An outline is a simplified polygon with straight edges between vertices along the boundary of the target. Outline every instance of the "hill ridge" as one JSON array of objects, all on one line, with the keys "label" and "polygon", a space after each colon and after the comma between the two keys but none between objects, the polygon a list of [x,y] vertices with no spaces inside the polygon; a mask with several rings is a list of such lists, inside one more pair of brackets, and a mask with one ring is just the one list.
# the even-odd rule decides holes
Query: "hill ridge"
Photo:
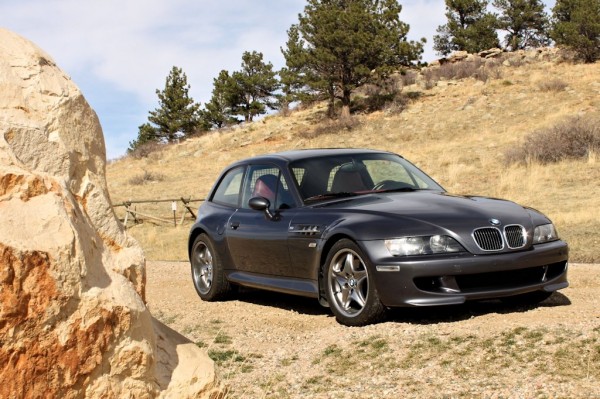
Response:
[{"label": "hill ridge", "polygon": [[[297,148],[336,147],[358,147],[382,149],[400,153],[428,173],[450,192],[461,194],[474,194],[506,198],[541,210],[552,218],[571,245],[574,259],[587,262],[598,261],[599,242],[591,232],[597,230],[592,220],[600,220],[600,201],[594,191],[600,181],[600,170],[593,154],[586,160],[569,161],[543,166],[538,164],[505,166],[504,153],[522,143],[527,134],[552,126],[574,115],[600,115],[600,64],[571,64],[552,54],[536,51],[514,54],[490,61],[489,75],[486,81],[470,78],[455,80],[440,79],[433,85],[426,80],[427,67],[415,83],[402,88],[404,94],[412,93],[404,106],[354,116],[349,131],[342,122],[329,121],[325,116],[326,107],[323,103],[290,112],[289,116],[272,115],[254,122],[208,133],[165,148],[142,159],[124,158],[110,163],[107,172],[109,189],[114,203],[137,198],[201,197],[207,194],[222,167],[240,158]],[[175,244],[183,246],[187,232],[185,226],[179,232],[163,231],[167,227],[139,225],[131,229],[153,259],[185,259],[185,251],[179,250],[168,257],[162,254]],[[161,178],[132,185],[132,179],[144,173],[155,174]],[[153,249],[143,243],[159,238],[165,241],[165,247]]]}]

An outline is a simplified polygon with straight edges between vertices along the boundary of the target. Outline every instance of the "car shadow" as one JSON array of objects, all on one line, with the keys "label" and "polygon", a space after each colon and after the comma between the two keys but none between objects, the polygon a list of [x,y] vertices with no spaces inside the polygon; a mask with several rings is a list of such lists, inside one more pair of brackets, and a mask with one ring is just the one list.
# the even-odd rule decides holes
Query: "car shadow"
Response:
[{"label": "car shadow", "polygon": [[386,321],[416,324],[434,324],[442,322],[456,322],[474,318],[491,314],[504,314],[523,313],[536,308],[568,306],[572,303],[565,295],[559,292],[555,292],[548,299],[536,304],[518,304],[506,302],[498,299],[491,300],[471,301],[458,305],[427,307],[395,308],[390,310]]},{"label": "car shadow", "polygon": [[331,312],[326,308],[322,307],[316,299],[288,294],[244,287],[239,287],[238,291],[231,299],[263,306],[272,307],[295,312],[306,315],[326,315],[331,316]]},{"label": "car shadow", "polygon": [[[514,304],[498,300],[491,300],[473,301],[458,305],[427,307],[393,308],[389,310],[386,322],[418,324],[434,324],[442,322],[456,322],[495,313],[499,314],[522,313],[536,308],[568,306],[572,303],[566,296],[559,292],[555,292],[552,296],[537,304]],[[275,292],[242,287],[231,299],[263,306],[271,307],[295,312],[305,315],[325,315],[332,317],[331,311],[321,306],[316,299]]]}]

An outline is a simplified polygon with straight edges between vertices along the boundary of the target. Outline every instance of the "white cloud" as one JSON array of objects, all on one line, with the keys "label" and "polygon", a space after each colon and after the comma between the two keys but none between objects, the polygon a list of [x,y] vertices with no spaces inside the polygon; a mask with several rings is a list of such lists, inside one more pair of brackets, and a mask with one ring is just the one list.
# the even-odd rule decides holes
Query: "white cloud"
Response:
[{"label": "white cloud", "polygon": [[[17,2],[1,2],[0,7],[0,24],[33,41],[50,54],[61,67],[75,80],[99,115],[103,125],[110,157],[124,152],[129,140],[121,140],[129,133],[130,141],[137,136],[137,127],[146,120],[147,111],[156,107],[156,89],[161,89],[172,66],[179,66],[186,72],[194,100],[204,102],[210,98],[213,80],[221,69],[235,70],[240,68],[242,51],[262,51],[266,59],[281,67],[283,61],[278,48],[285,44],[287,28],[295,21],[304,4],[303,0],[267,1],[253,1],[133,0],[82,1],[78,0],[21,0]],[[137,111],[139,120],[133,124],[132,110]],[[130,124],[128,133],[124,132],[123,120]],[[130,108],[123,102],[123,97],[132,102]],[[113,145],[116,140],[124,141]],[[122,117],[119,125],[119,113]]]},{"label": "white cloud", "polygon": [[424,36],[427,41],[425,47],[425,51],[423,55],[423,61],[430,62],[437,58],[433,48],[433,36],[436,32],[438,26],[446,23],[445,10],[445,4],[443,0],[408,0],[403,2],[399,1],[403,6],[402,10],[400,14],[400,19],[405,22],[409,23],[410,27],[408,38],[411,40],[419,40]]},{"label": "white cloud", "polygon": [[[51,55],[63,70],[72,76],[99,115],[106,136],[109,158],[121,155],[137,134],[137,127],[146,121],[148,111],[157,107],[156,89],[162,89],[172,66],[182,67],[191,86],[191,95],[196,101],[205,102],[210,98],[213,80],[222,69],[239,70],[243,51],[258,51],[263,53],[265,61],[271,62],[278,70],[284,63],[280,50],[287,40],[287,30],[307,3],[303,0],[229,0],[225,1],[203,0],[110,0],[92,1],[70,0],[20,0],[0,2],[0,24],[33,41]],[[444,0],[408,0],[401,2],[403,9],[400,18],[411,25],[408,39],[415,40],[426,37],[428,42],[424,59],[429,61],[435,58],[432,49],[432,37],[436,27],[444,22]]]}]

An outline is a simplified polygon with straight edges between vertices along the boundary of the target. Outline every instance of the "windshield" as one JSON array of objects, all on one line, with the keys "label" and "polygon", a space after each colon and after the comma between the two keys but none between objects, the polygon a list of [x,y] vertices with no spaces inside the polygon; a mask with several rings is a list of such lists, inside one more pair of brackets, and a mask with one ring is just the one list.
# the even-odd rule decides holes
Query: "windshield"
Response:
[{"label": "windshield", "polygon": [[386,153],[367,153],[363,154],[335,155],[304,159],[290,163],[291,170],[296,180],[300,194],[305,202],[316,201],[333,197],[340,197],[357,195],[375,192],[429,190],[445,191],[436,182],[409,162],[397,155]]}]

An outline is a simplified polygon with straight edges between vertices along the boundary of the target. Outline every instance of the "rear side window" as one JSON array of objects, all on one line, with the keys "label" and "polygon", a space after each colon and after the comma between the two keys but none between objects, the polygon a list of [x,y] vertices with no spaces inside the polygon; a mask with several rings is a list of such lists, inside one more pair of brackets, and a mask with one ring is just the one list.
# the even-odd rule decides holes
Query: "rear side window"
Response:
[{"label": "rear side window", "polygon": [[227,172],[220,182],[212,198],[213,202],[225,205],[236,207],[238,206],[241,186],[243,180],[244,168],[242,167],[238,167]]}]

